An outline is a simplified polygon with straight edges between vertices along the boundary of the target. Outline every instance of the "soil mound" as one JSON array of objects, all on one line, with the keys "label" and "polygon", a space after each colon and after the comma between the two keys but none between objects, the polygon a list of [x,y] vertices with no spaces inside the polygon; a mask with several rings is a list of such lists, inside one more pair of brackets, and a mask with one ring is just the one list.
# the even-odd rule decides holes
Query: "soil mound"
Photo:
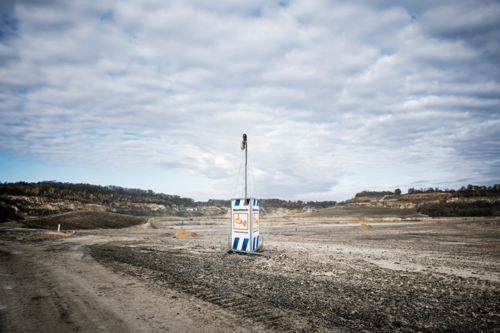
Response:
[{"label": "soil mound", "polygon": [[182,238],[189,237],[189,234],[182,228],[180,229],[176,232],[172,238]]},{"label": "soil mound", "polygon": [[182,228],[178,230],[174,236],[171,237],[174,238],[179,238],[194,237],[198,237],[199,235],[194,232],[190,233],[187,232]]},{"label": "soil mound", "polygon": [[364,224],[366,223],[362,223],[358,228],[363,229],[367,229],[372,227],[369,225]]},{"label": "soil mound", "polygon": [[442,225],[442,222],[438,220],[436,223],[437,224]]},{"label": "soil mound", "polygon": [[61,230],[106,229],[117,229],[126,228],[143,224],[147,222],[148,218],[105,212],[78,211],[35,219],[24,220],[23,222],[27,227],[53,230],[57,230],[59,223],[61,226]]},{"label": "soil mound", "polygon": [[147,222],[139,225],[133,226],[132,227],[132,228],[143,229],[165,229],[165,227],[159,222],[158,222],[153,218],[149,218]]}]

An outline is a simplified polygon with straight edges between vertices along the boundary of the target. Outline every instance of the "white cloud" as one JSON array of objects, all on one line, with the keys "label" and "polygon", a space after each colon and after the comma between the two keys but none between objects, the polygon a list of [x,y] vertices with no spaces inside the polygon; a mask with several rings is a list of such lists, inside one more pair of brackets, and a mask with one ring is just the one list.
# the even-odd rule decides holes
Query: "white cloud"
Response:
[{"label": "white cloud", "polygon": [[261,196],[293,199],[344,200],[346,194],[362,189],[391,189],[427,179],[431,187],[465,178],[486,183],[497,182],[500,173],[499,152],[494,143],[499,141],[499,64],[490,54],[497,50],[500,31],[498,4],[490,1],[435,2],[423,2],[407,9],[395,1],[369,2],[291,1],[284,5],[267,2],[236,3],[228,2],[207,3],[198,1],[50,2],[43,5],[19,1],[0,13],[9,13],[12,24],[0,29],[0,149],[10,155],[99,170],[144,170],[152,167],[205,178],[211,182],[196,191],[164,188],[154,190],[203,198],[232,196],[240,159],[238,142],[244,132],[248,134],[257,187]]}]

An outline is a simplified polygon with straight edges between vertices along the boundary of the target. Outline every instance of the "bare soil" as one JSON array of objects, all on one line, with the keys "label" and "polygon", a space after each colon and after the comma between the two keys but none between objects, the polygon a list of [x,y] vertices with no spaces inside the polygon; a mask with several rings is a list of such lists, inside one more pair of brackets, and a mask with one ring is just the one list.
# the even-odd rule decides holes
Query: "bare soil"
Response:
[{"label": "bare soil", "polygon": [[30,219],[22,221],[22,223],[31,228],[39,228],[56,230],[59,224],[61,225],[61,230],[90,229],[115,229],[131,227],[146,223],[148,219],[147,217],[142,217],[104,212],[78,211],[54,215],[37,219]]},{"label": "bare soil", "polygon": [[[262,227],[266,247],[270,245],[270,258],[230,254],[220,259],[220,244],[227,244],[228,229],[184,226],[189,231],[196,231],[201,237],[174,239],[163,230],[132,229],[79,231],[75,236],[41,242],[19,241],[0,237],[0,331],[17,332],[79,332],[84,331],[129,332],[252,332],[256,331],[315,332],[355,332],[347,327],[285,307],[283,304],[368,332],[500,332],[500,222],[493,219],[479,219],[475,222],[461,220],[423,223],[371,223],[371,229],[358,229],[359,225],[320,224],[303,227],[280,226]],[[254,299],[279,300],[282,304]]]},{"label": "bare soil", "polygon": [[416,209],[401,209],[381,207],[355,206],[345,206],[337,205],[332,207],[321,209],[317,211],[308,213],[301,214],[301,216],[305,218],[330,217],[342,217],[346,216],[353,217],[379,217],[383,216],[406,217],[411,217],[418,216]]},{"label": "bare soil", "polygon": [[52,231],[37,231],[33,232],[25,231],[27,232],[15,231],[7,231],[0,229],[0,238],[21,241],[36,241],[40,242],[43,241],[56,240],[73,236],[75,236],[73,231],[64,231],[60,232]]}]

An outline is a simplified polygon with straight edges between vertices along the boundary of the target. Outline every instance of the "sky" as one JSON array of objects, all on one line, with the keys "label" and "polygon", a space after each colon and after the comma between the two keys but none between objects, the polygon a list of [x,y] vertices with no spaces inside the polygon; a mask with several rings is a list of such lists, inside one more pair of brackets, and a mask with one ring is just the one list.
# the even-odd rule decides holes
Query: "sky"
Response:
[{"label": "sky", "polygon": [[243,132],[248,135],[250,196],[310,201],[347,200],[362,190],[387,190],[429,187],[458,188],[466,184],[485,185],[500,184],[500,2],[484,0],[419,1],[359,0],[206,1],[196,0],[168,1],[61,1],[0,1],[0,182],[52,180],[140,188],[202,200],[242,197],[243,180],[241,141]]}]

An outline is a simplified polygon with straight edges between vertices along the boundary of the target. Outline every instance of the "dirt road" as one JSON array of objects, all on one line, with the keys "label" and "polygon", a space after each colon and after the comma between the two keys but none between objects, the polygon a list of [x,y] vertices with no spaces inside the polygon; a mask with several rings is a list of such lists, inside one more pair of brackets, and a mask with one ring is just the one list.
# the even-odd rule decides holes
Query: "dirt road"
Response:
[{"label": "dirt road", "polygon": [[29,244],[9,241],[0,241],[0,332],[229,332],[250,332],[244,327],[239,327],[237,318],[232,314],[222,311],[215,305],[197,300],[194,302],[193,298],[168,289],[158,290],[152,289],[149,283],[103,266],[99,264],[86,253],[85,246],[102,242],[104,238],[90,237],[63,240]]}]

